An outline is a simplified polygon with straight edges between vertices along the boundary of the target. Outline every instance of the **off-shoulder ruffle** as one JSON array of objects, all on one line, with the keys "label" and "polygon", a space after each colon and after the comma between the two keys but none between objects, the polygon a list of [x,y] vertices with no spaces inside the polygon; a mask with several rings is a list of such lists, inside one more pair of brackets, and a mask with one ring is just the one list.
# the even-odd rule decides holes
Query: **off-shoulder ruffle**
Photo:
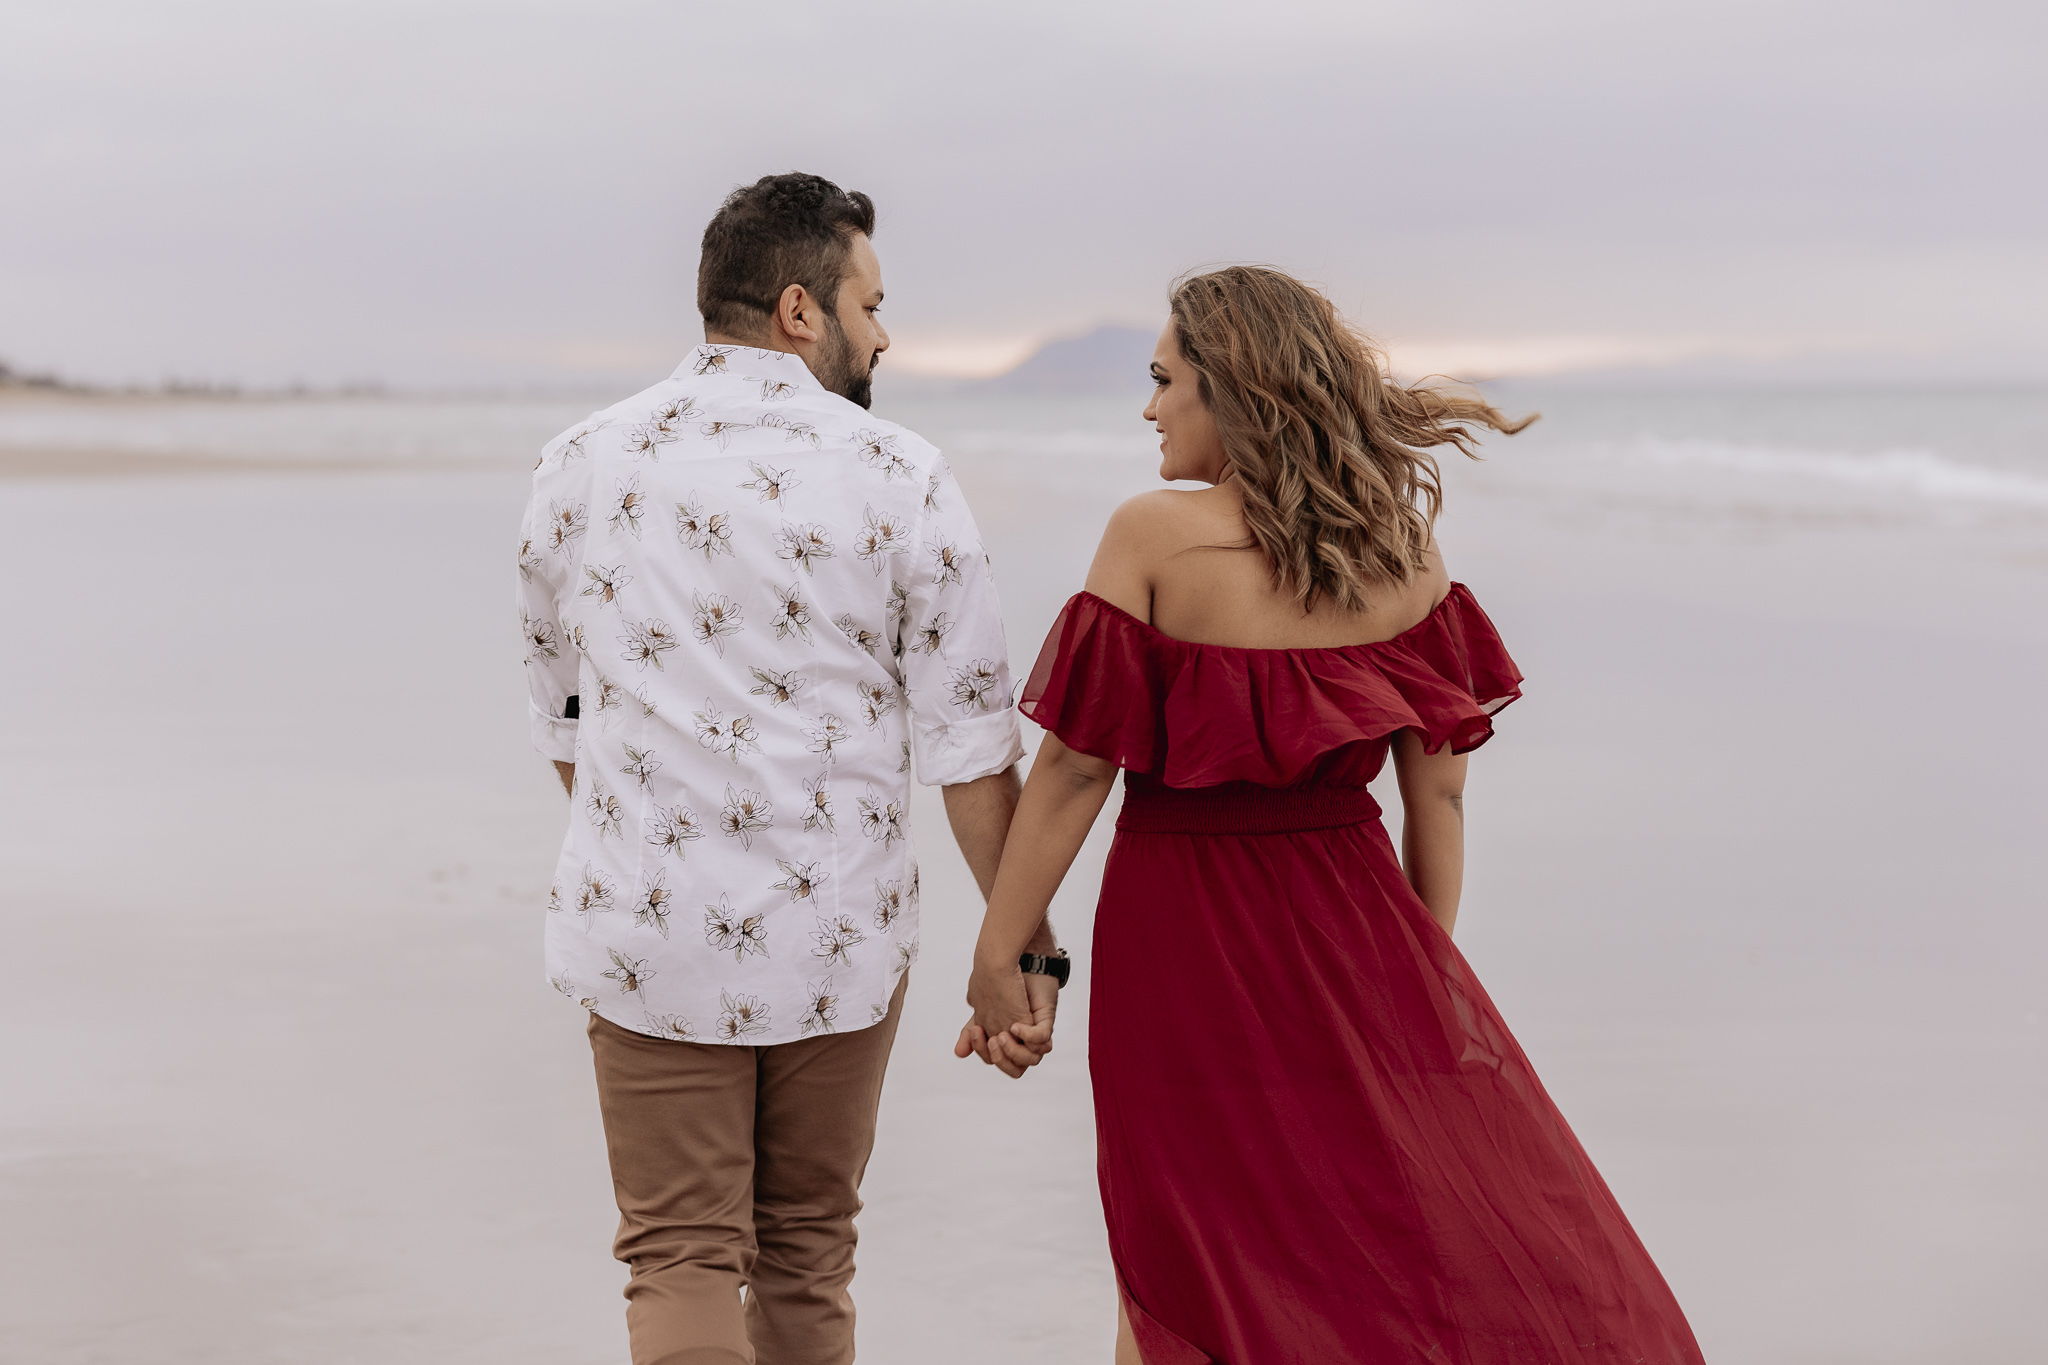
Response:
[{"label": "off-shoulder ruffle", "polygon": [[1087,591],[1070,599],[1045,642],[1019,702],[1023,713],[1072,748],[1134,771],[1157,774],[1172,787],[1203,787],[1236,780],[1283,787],[1301,780],[1321,757],[1338,748],[1413,728],[1430,751],[1468,752],[1492,737],[1491,715],[1520,696],[1521,676],[1488,618],[1463,584],[1456,584],[1424,621],[1389,641],[1325,649],[1251,649],[1191,643],[1175,639]]}]

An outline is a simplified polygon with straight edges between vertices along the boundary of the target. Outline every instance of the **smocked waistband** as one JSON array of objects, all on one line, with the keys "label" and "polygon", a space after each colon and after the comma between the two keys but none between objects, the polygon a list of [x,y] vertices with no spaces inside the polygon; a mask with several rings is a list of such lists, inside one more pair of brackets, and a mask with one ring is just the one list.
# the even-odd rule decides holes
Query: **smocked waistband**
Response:
[{"label": "smocked waistband", "polygon": [[1274,788],[1248,783],[1230,783],[1215,787],[1178,789],[1149,784],[1143,789],[1127,786],[1124,803],[1116,827],[1121,831],[1160,833],[1267,834],[1337,828],[1377,819],[1382,809],[1364,787],[1313,786]]}]

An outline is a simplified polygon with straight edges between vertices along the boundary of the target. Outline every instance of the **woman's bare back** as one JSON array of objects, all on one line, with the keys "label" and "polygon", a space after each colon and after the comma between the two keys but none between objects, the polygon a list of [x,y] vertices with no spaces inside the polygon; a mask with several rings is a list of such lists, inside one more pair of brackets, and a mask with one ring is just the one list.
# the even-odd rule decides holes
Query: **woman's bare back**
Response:
[{"label": "woman's bare back", "polygon": [[1307,615],[1274,581],[1266,558],[1251,542],[1235,491],[1229,481],[1201,490],[1161,490],[1130,499],[1112,517],[1088,577],[1088,589],[1175,638],[1192,642],[1250,648],[1329,648],[1391,639],[1424,620],[1449,589],[1449,578],[1432,543],[1425,568],[1404,584],[1388,584],[1363,611],[1340,612],[1321,602]]}]

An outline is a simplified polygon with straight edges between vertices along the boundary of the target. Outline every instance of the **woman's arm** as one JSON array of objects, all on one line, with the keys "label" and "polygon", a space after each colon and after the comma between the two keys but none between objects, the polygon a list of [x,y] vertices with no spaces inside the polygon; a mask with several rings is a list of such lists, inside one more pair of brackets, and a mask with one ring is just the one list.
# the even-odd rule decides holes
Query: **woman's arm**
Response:
[{"label": "woman's arm", "polygon": [[[955,1055],[977,1055],[1015,1077],[1049,1050],[1056,991],[1047,993],[1040,978],[1031,980],[1040,1008],[1030,1009],[1018,956],[1030,950],[1054,895],[1107,798],[1117,771],[1114,765],[1068,749],[1055,735],[1047,734],[1038,752],[1010,827],[978,943],[967,995],[974,1014],[962,1031]],[[1165,490],[1134,496],[1119,507],[1108,522],[1085,582],[1087,590],[1143,620],[1151,620],[1152,566],[1174,542],[1179,493]]]},{"label": "woman's arm", "polygon": [[1056,736],[1048,734],[1039,749],[1010,828],[976,948],[966,1000],[975,1011],[955,1049],[958,1056],[981,1055],[1014,1076],[1036,1058],[1049,1045],[1051,1025],[1049,1009],[1041,1020],[1030,1007],[1018,961],[1045,922],[1049,905],[1106,801],[1117,771],[1114,765],[1068,749]]},{"label": "woman's arm", "polygon": [[1448,935],[1454,928],[1461,896],[1464,854],[1463,794],[1469,757],[1450,753],[1448,747],[1433,755],[1425,754],[1421,738],[1413,730],[1403,730],[1393,739],[1393,758],[1404,811],[1402,842],[1403,869],[1414,891]]}]

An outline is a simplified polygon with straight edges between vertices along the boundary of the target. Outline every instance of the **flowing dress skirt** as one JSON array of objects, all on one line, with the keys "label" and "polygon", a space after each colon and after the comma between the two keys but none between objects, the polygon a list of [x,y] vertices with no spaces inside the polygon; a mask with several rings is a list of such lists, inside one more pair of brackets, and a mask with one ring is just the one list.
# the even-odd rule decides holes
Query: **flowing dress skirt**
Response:
[{"label": "flowing dress skirt", "polygon": [[1672,1293],[1456,947],[1408,886],[1370,796],[1356,788],[1169,790],[1142,778],[1129,791],[1102,889],[1092,961],[1090,1058],[1099,1130],[1099,1173],[1113,1259],[1146,1365],[1429,1362],[1433,1365],[1684,1365],[1701,1357]]}]

